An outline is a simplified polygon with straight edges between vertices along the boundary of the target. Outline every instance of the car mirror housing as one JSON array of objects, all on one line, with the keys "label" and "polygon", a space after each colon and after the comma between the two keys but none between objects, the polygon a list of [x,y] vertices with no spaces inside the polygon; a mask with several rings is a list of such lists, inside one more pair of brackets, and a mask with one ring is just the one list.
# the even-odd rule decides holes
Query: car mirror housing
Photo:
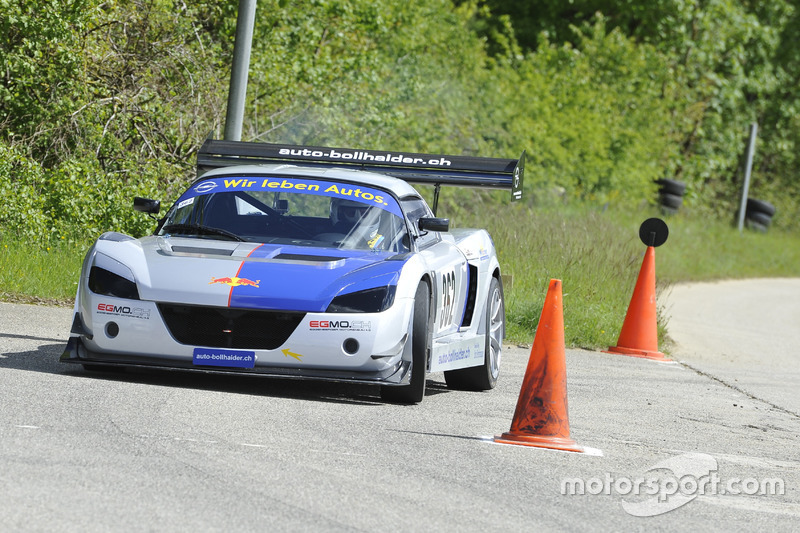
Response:
[{"label": "car mirror housing", "polygon": [[150,214],[158,214],[160,210],[160,201],[139,197],[134,197],[134,201],[133,204],[134,210]]},{"label": "car mirror housing", "polygon": [[443,218],[425,217],[419,219],[418,226],[421,231],[428,231],[445,232],[449,231],[449,219]]}]

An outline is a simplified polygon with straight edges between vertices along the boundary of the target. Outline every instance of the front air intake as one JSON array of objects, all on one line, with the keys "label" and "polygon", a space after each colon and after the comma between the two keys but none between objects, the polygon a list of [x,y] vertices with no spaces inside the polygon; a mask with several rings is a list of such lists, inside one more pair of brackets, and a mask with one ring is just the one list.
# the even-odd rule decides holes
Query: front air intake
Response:
[{"label": "front air intake", "polygon": [[222,348],[271,350],[282,346],[304,318],[305,313],[195,306],[159,303],[158,308],[172,336],[181,344]]}]

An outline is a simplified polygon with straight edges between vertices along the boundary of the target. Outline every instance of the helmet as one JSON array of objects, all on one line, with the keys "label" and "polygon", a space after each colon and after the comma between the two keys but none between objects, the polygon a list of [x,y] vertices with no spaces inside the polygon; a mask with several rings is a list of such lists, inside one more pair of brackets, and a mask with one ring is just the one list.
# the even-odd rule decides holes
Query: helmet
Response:
[{"label": "helmet", "polygon": [[344,223],[352,226],[356,224],[366,212],[370,209],[369,205],[356,201],[337,198],[331,198],[330,210],[331,218],[334,224]]}]

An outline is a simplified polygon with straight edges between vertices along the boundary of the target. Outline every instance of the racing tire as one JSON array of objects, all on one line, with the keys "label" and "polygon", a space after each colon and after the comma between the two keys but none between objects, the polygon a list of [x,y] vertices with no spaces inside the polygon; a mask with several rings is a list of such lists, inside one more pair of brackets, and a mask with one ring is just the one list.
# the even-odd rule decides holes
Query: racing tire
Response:
[{"label": "racing tire", "polygon": [[659,186],[659,190],[661,193],[665,193],[683,197],[686,189],[686,184],[680,181],[669,179],[660,179],[655,181]]},{"label": "racing tire", "polygon": [[461,390],[480,391],[493,389],[496,385],[499,374],[502,351],[502,343],[504,336],[504,325],[505,321],[503,292],[501,284],[498,279],[493,277],[490,284],[485,310],[486,326],[486,333],[484,362],[480,366],[448,371],[444,372],[445,381],[449,389]]},{"label": "racing tire", "polygon": [[411,336],[412,350],[412,359],[410,385],[392,386],[387,385],[381,386],[380,392],[382,400],[393,403],[414,404],[423,401],[426,386],[428,359],[431,348],[431,335],[432,329],[430,307],[430,292],[427,283],[423,282],[418,286],[415,296]]},{"label": "racing tire", "polygon": [[683,200],[682,196],[674,194],[668,193],[661,193],[659,197],[659,201],[661,205],[670,208],[675,209],[679,208],[682,204]]},{"label": "racing tire", "polygon": [[755,211],[751,212],[747,212],[746,217],[749,221],[754,222],[763,226],[768,227],[771,223],[771,216],[763,212]]},{"label": "racing tire", "polygon": [[776,208],[769,202],[751,198],[747,198],[746,213],[762,213],[766,215],[771,218],[776,212]]}]

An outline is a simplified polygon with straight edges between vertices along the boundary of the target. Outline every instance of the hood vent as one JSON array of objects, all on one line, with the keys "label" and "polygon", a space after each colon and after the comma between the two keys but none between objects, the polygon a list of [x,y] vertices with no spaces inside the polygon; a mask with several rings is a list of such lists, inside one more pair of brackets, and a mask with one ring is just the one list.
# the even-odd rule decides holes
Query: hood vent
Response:
[{"label": "hood vent", "polygon": [[228,256],[232,256],[233,250],[222,249],[212,248],[206,248],[183,246],[172,246],[172,252],[176,253],[195,254],[211,255]]},{"label": "hood vent", "polygon": [[281,253],[272,258],[273,259],[314,262],[335,262],[346,259],[343,257],[321,256],[316,255],[302,254]]}]

